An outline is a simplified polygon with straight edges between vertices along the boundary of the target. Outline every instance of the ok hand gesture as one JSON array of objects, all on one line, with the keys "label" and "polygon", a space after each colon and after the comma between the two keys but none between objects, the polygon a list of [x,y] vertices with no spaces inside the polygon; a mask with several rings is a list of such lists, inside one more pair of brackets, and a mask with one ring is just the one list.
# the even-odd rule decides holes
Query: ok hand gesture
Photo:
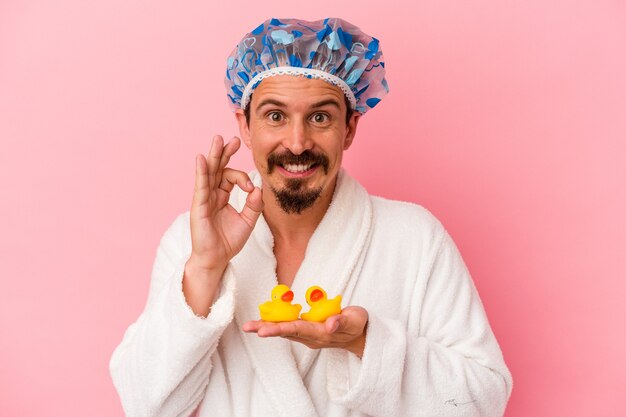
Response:
[{"label": "ok hand gesture", "polygon": [[[222,275],[229,261],[242,249],[263,209],[262,192],[260,188],[254,187],[248,175],[244,172],[226,167],[232,155],[236,153],[242,143],[236,136],[225,146],[221,136],[217,135],[213,139],[208,157],[200,154],[196,155],[195,187],[190,214],[192,253],[185,267],[185,277],[183,281],[183,290],[188,303],[197,314],[207,315]],[[248,194],[245,205],[240,213],[228,203],[230,194],[236,184]]]}]

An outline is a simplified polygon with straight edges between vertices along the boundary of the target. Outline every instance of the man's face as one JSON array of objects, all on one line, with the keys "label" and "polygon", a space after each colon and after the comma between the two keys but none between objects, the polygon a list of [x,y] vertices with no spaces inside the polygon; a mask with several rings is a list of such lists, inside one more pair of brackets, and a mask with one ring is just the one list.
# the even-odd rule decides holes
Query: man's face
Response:
[{"label": "man's face", "polygon": [[328,197],[332,193],[341,164],[343,151],[351,145],[360,113],[355,112],[346,125],[346,105],[343,91],[325,81],[297,76],[282,75],[265,78],[255,89],[250,102],[250,123],[247,124],[242,109],[236,112],[243,140],[252,151],[255,164],[262,177],[264,186],[272,190],[283,210],[289,213],[298,213],[311,206],[322,197]]}]

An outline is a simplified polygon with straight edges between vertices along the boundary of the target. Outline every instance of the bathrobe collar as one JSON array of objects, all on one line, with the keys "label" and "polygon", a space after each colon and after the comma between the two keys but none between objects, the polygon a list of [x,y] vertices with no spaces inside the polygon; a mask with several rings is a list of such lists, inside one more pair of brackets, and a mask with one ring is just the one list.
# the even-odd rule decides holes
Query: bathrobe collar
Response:
[{"label": "bathrobe collar", "polygon": [[[304,258],[291,287],[295,295],[293,302],[301,304],[304,312],[310,310],[303,297],[308,286],[318,285],[325,289],[330,298],[342,293],[343,297],[342,307],[349,305],[352,289],[358,277],[371,236],[372,206],[369,196],[363,187],[342,169],[339,173],[333,198],[328,210],[309,241]],[[241,333],[244,344],[266,393],[281,415],[318,416],[303,379],[320,350],[309,349],[297,364],[289,343],[295,343],[282,338],[260,338],[256,334]],[[268,300],[272,289],[277,284],[276,261],[273,251],[274,240],[266,221],[261,215],[250,238],[240,253],[231,260],[229,267],[236,279],[235,319],[239,329],[247,321],[260,319],[258,305]],[[241,211],[247,195],[238,189],[231,196],[231,204]],[[261,176],[255,170],[249,175],[256,186],[261,186]]]}]

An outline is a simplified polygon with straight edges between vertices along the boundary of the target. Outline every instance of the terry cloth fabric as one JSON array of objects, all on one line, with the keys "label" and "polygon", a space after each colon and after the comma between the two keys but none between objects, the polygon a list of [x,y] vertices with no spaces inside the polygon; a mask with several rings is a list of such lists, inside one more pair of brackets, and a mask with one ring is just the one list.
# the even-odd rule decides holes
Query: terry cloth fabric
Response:
[{"label": "terry cloth fabric", "polygon": [[[341,170],[330,207],[311,238],[293,284],[294,303],[305,304],[304,295],[309,285],[319,285],[332,294],[342,294],[346,305],[362,305],[369,313],[365,349],[361,359],[342,349],[312,350],[283,338],[262,338],[241,331],[244,321],[259,319],[258,307],[277,284],[272,234],[262,215],[242,251],[231,260],[224,274],[220,294],[206,319],[196,316],[186,303],[182,291],[183,267],[191,252],[189,212],[179,215],[161,239],[154,265],[147,305],[137,321],[130,326],[110,360],[110,371],[127,417],[186,416],[196,410],[197,416],[278,416],[327,417],[403,416],[502,417],[513,383],[468,271],[454,243],[439,221],[422,206],[370,196],[357,181]],[[236,188],[229,203],[241,210],[246,194]],[[257,172],[251,174],[254,185],[262,185]]]},{"label": "terry cloth fabric", "polygon": [[249,102],[250,95],[263,79],[277,75],[305,76],[324,80],[340,88],[349,100],[352,109],[364,114],[379,103],[389,90],[385,75],[384,62],[378,39],[366,34],[356,26],[342,19],[335,18],[313,21],[271,18],[261,24],[245,36],[236,46],[228,58],[225,82],[230,106],[233,111],[239,108],[245,109]]}]

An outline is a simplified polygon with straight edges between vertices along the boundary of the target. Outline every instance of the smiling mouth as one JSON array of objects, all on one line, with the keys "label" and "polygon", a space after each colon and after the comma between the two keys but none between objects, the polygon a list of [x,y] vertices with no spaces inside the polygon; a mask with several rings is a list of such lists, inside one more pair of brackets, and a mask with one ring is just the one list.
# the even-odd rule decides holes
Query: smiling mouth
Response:
[{"label": "smiling mouth", "polygon": [[302,154],[296,155],[288,151],[280,153],[273,153],[268,156],[267,174],[271,174],[275,168],[279,170],[282,175],[293,178],[298,177],[305,177],[313,174],[321,167],[327,175],[329,167],[329,160],[327,156],[322,153],[313,152],[309,150],[305,150]]},{"label": "smiling mouth", "polygon": [[281,168],[290,173],[297,174],[306,172],[318,166],[320,164],[314,163],[303,165],[305,164],[283,164],[279,165]]}]

